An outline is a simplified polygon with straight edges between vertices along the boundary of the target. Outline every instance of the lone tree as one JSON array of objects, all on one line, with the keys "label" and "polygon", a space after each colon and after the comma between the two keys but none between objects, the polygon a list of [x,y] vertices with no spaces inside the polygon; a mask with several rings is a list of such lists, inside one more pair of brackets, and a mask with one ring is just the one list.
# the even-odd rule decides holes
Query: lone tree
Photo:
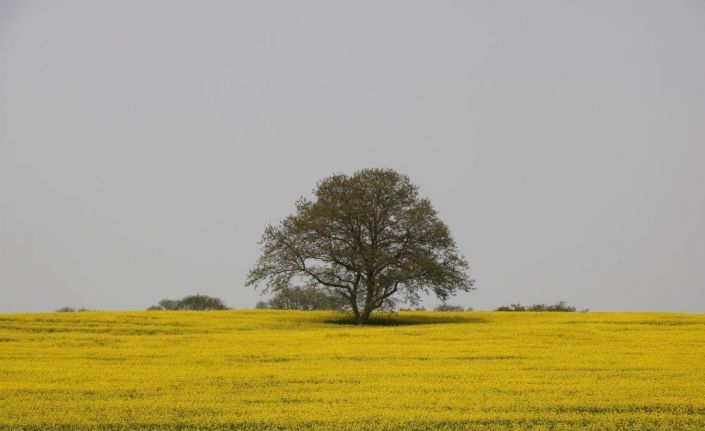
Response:
[{"label": "lone tree", "polygon": [[257,286],[264,282],[264,290],[277,292],[297,285],[317,288],[347,300],[358,324],[367,324],[373,310],[393,307],[398,300],[418,304],[421,292],[434,294],[443,300],[459,291],[472,291],[474,281],[467,275],[468,263],[459,253],[448,228],[438,217],[429,200],[418,196],[418,187],[412,184],[407,176],[390,169],[364,169],[349,176],[340,174],[331,176],[319,182],[314,192],[315,199],[300,198],[296,203],[296,212],[275,226],[270,225],[265,229],[261,242],[262,254],[248,275],[247,285]]}]

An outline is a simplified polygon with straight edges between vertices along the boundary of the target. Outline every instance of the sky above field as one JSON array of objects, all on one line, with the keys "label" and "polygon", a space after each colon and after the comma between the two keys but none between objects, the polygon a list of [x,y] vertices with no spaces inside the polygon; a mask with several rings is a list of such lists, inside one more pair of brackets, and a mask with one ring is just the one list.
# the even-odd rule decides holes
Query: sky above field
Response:
[{"label": "sky above field", "polygon": [[4,1],[0,2],[0,312],[52,310],[65,305],[104,309],[142,309],[161,299],[195,293],[219,296],[234,308],[251,308],[261,297],[243,282],[258,253],[258,241],[265,226],[291,214],[296,198],[310,193],[317,181],[333,173],[383,166],[408,174],[449,226],[477,281],[477,291],[456,297],[450,302],[487,310],[502,304],[565,301],[592,310],[668,310],[705,312],[705,2],[700,0],[518,1],[141,1]]}]

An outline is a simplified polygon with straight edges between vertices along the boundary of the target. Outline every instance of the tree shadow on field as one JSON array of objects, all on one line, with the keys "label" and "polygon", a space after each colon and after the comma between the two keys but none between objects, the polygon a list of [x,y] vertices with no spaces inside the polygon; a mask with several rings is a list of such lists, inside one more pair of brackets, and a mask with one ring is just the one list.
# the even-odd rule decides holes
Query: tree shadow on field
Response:
[{"label": "tree shadow on field", "polygon": [[[443,324],[457,324],[484,323],[488,320],[479,316],[473,316],[468,313],[458,313],[458,315],[450,315],[447,313],[440,313],[437,315],[429,314],[407,315],[390,314],[372,315],[366,326],[403,326],[420,325]],[[325,320],[325,323],[341,325],[358,325],[353,316],[342,314],[333,318]]]}]

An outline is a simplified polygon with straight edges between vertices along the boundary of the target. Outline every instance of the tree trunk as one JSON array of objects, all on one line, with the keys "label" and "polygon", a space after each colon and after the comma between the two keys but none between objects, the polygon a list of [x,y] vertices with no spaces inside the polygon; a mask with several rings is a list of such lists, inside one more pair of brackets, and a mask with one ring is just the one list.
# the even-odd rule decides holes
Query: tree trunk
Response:
[{"label": "tree trunk", "polygon": [[364,325],[368,324],[370,315],[372,311],[373,311],[371,307],[365,306],[361,312],[356,303],[353,302],[351,305],[355,321],[359,325]]},{"label": "tree trunk", "polygon": [[361,319],[362,317],[358,309],[354,307],[353,311],[354,317],[357,324],[361,324]]},{"label": "tree trunk", "polygon": [[369,318],[372,311],[372,309],[366,306],[360,316],[360,320],[358,320],[358,324],[365,325],[369,323]]},{"label": "tree trunk", "polygon": [[357,303],[355,299],[351,299],[351,306],[355,320],[357,324],[361,324],[361,315],[357,305]]},{"label": "tree trunk", "polygon": [[358,320],[358,324],[364,325],[368,324],[370,315],[373,310],[374,297],[373,296],[375,289],[375,281],[372,273],[368,273],[367,284],[366,289],[365,304],[362,312],[360,316],[360,320]]}]

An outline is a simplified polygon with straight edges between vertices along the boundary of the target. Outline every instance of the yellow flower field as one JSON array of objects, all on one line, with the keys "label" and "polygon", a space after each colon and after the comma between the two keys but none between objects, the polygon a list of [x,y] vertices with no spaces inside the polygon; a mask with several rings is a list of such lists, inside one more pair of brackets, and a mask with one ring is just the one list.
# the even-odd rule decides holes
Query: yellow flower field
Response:
[{"label": "yellow flower field", "polygon": [[408,312],[384,317],[377,326],[359,327],[342,323],[339,314],[324,312],[228,311],[220,312],[97,312],[0,315],[0,430],[265,430],[288,429],[366,430],[705,430],[705,315],[656,313],[503,313],[493,312],[437,313]]}]

